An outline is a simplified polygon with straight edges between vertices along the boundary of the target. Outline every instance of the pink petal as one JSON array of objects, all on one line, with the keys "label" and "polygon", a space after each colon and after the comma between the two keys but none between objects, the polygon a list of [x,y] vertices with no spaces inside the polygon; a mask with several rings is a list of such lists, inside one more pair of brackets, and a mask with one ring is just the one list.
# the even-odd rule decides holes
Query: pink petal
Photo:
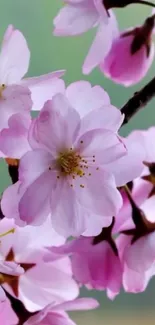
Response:
[{"label": "pink petal", "polygon": [[62,71],[58,71],[37,77],[29,78],[22,80],[22,84],[30,88],[33,105],[32,110],[37,110],[39,111],[43,106],[46,101],[52,99],[53,96],[58,93],[64,93],[65,89],[65,85],[63,80],[59,79],[64,73],[63,69]]},{"label": "pink petal", "polygon": [[16,263],[12,261],[0,261],[0,272],[6,274],[16,276],[18,276],[24,273],[24,269],[19,265]]},{"label": "pink petal", "polygon": [[[11,306],[11,304],[7,298],[4,302],[1,302],[0,307],[0,318],[1,324],[6,325],[17,325],[18,323],[18,319],[16,315]],[[0,288],[0,292],[1,291],[4,289]],[[1,297],[1,293],[0,295]],[[3,292],[4,294],[4,291]]]},{"label": "pink petal", "polygon": [[47,101],[37,120],[36,125],[34,125],[34,130],[31,131],[29,139],[31,145],[31,141],[33,147],[34,139],[42,145],[44,146],[55,155],[63,149],[61,148],[70,148],[75,140],[80,124],[80,118],[78,114],[69,104],[66,98],[62,94],[58,94],[53,97],[52,101]]},{"label": "pink petal", "polygon": [[104,89],[99,86],[95,86],[93,88],[90,83],[86,81],[78,81],[69,85],[66,90],[66,96],[68,99],[72,107],[74,107],[80,115],[80,117],[82,117],[89,113],[93,110],[99,108],[104,106],[102,105],[110,105],[110,99],[108,95]]},{"label": "pink petal", "polygon": [[19,211],[18,206],[21,195],[19,195],[20,182],[17,182],[17,183],[10,186],[5,190],[2,196],[1,203],[1,207],[2,211],[5,216],[5,217],[10,219],[14,218],[16,224],[21,225],[21,226],[25,224],[24,222],[20,220]]},{"label": "pink petal", "polygon": [[[101,168],[97,171],[96,168],[88,168],[92,176],[86,176],[81,179],[76,178],[73,186],[80,204],[84,207],[88,209],[93,213],[105,216],[113,216],[118,212],[122,205],[122,198],[120,194],[116,188],[114,177],[110,174],[106,172]],[[84,185],[84,188],[81,188],[80,184]]]},{"label": "pink petal", "polygon": [[[0,285],[0,307],[3,301],[4,303],[7,298],[6,297],[6,295],[2,287]],[[9,325],[10,325],[10,324],[9,323]]]},{"label": "pink petal", "polygon": [[97,308],[99,305],[98,301],[96,299],[90,298],[79,298],[74,300],[65,302],[59,305],[53,307],[52,309],[55,310],[74,311],[77,310],[89,310]]},{"label": "pink petal", "polygon": [[90,49],[83,65],[83,73],[85,74],[89,74],[95,67],[101,63],[104,59],[108,53],[111,47],[113,39],[116,36],[118,28],[116,19],[113,13],[111,13],[108,23],[105,21],[100,21],[100,26],[99,24],[98,30],[92,45]]},{"label": "pink petal", "polygon": [[0,56],[0,83],[9,84],[18,83],[28,70],[30,55],[30,53],[26,40],[23,35],[19,30],[15,30],[13,26],[9,26],[5,33],[1,51]]},{"label": "pink petal", "polygon": [[29,114],[22,114],[18,113],[11,116],[8,122],[8,128],[2,130],[0,134],[0,148],[5,155],[11,158],[18,158],[20,159],[26,152],[30,150],[30,147],[28,141],[28,131],[31,121],[31,119]]},{"label": "pink petal", "polygon": [[144,139],[144,143],[146,154],[146,161],[151,162],[155,161],[155,153],[154,142],[155,132],[155,128],[153,127],[149,128],[149,129],[145,131],[144,129],[143,133]]},{"label": "pink petal", "polygon": [[[129,269],[126,265],[125,267],[123,277],[123,285],[126,292],[135,293],[139,293],[145,291],[146,288],[151,277],[149,274],[150,272],[148,271],[144,273],[142,272],[137,272],[131,269]],[[148,272],[148,276],[147,274]]]},{"label": "pink petal", "polygon": [[[24,236],[24,230],[26,235],[28,232],[29,240],[29,245],[32,245],[33,248],[36,247],[41,249],[43,247],[58,246],[64,244],[65,240],[65,238],[61,236],[57,233],[54,231],[51,220],[51,216],[49,215],[45,221],[41,226],[33,227],[35,226],[28,226],[23,228],[22,230],[21,236]],[[23,241],[23,237],[21,240]],[[34,239],[35,237],[35,241],[34,243]],[[46,233],[46,237],[45,235]]]},{"label": "pink petal", "polygon": [[63,312],[62,311],[58,313],[46,312],[46,307],[44,310],[33,316],[28,319],[29,320],[25,322],[24,325],[46,325],[76,325],[68,316],[68,315]]},{"label": "pink petal", "polygon": [[69,35],[70,36],[80,34],[87,31],[88,30],[94,26],[98,19],[98,14],[94,6],[92,1],[87,1],[79,3],[77,5],[71,3],[62,8],[53,22],[55,27],[53,34],[57,36],[65,36]]},{"label": "pink petal", "polygon": [[89,236],[88,237],[92,236],[96,236],[100,234],[102,230],[102,228],[110,226],[110,225],[112,221],[112,217],[100,216],[96,214],[92,213],[89,211],[88,221],[87,223],[87,227],[86,231],[81,235],[85,236]]},{"label": "pink petal", "polygon": [[53,162],[53,158],[51,155],[51,154],[44,150],[40,149],[32,151],[30,151],[25,154],[20,161],[19,168],[19,178],[20,180],[23,184],[24,189],[29,185],[31,184],[39,177],[45,172],[49,171],[49,168],[50,166]]},{"label": "pink petal", "polygon": [[24,221],[28,224],[39,225],[43,223],[47,217],[50,212],[49,199],[49,195],[51,188],[50,172],[48,171],[42,174],[30,185],[28,187],[22,197],[19,203],[19,209],[20,219]]},{"label": "pink petal", "polygon": [[[88,161],[88,165],[99,167],[102,164],[107,164],[117,160],[117,159],[122,157],[126,155],[126,149],[124,144],[118,136],[113,132],[109,130],[103,129],[95,129],[87,132],[80,137],[75,145],[76,149],[79,151],[81,156]],[[94,159],[95,160],[93,163],[93,156],[95,156]]]},{"label": "pink petal", "polygon": [[108,23],[108,19],[109,19],[108,15],[107,10],[106,10],[102,0],[93,0],[96,8],[99,14],[101,19],[105,21],[107,23]]},{"label": "pink petal", "polygon": [[86,132],[90,130],[100,128],[110,130],[114,132],[117,132],[121,125],[124,119],[124,117],[121,113],[120,110],[115,107],[111,105],[104,105],[104,101],[102,105],[102,106],[95,109],[90,112],[82,119],[81,124],[80,132],[81,134]]},{"label": "pink petal", "polygon": [[128,267],[129,268],[135,271],[139,272],[143,272],[150,268],[154,262],[155,260],[155,234],[153,233],[143,237],[136,241],[133,245],[129,245],[126,249],[124,254],[124,258]]},{"label": "pink petal", "polygon": [[[65,262],[69,259],[66,257],[61,259],[61,263],[59,260],[54,262],[45,263],[41,263],[27,272],[25,275],[20,278],[20,297],[26,306],[29,311],[36,311],[45,307],[50,303],[60,303],[66,300],[70,300],[74,299],[78,296],[79,292],[79,288],[75,281],[71,277],[71,276],[66,273],[65,266]],[[59,268],[61,264],[61,269]]]},{"label": "pink petal", "polygon": [[[76,197],[75,193],[70,186],[70,184],[68,184],[64,182],[65,183],[61,183],[61,191],[60,188],[54,190],[59,192],[53,196],[55,197],[51,196],[51,204],[52,212],[51,216],[52,220],[52,224],[55,230],[60,234],[67,238],[69,236],[76,236],[80,235],[84,232],[86,228],[87,212],[83,210]],[[52,200],[53,202],[57,201],[57,204],[55,208],[53,208]],[[55,198],[56,195],[60,197],[56,201]]]},{"label": "pink petal", "polygon": [[17,85],[13,86],[11,86],[5,87],[7,88],[3,90],[2,98],[0,100],[0,130],[1,130],[8,127],[8,121],[10,117],[14,114],[18,113],[22,113],[29,112],[32,106],[32,102],[29,89],[25,87]]},{"label": "pink petal", "polygon": [[128,182],[133,180],[135,178],[140,176],[144,168],[143,160],[144,162],[146,155],[146,153],[144,149],[144,139],[142,133],[138,131],[135,131],[131,133],[131,135],[126,139],[124,138],[123,140],[126,146],[127,150],[127,154],[122,157],[116,161],[108,164],[107,166],[107,170],[111,172],[115,177],[117,186],[122,186]]},{"label": "pink petal", "polygon": [[145,200],[141,206],[141,208],[144,212],[146,216],[147,220],[149,220],[151,222],[155,222],[155,215],[154,211],[155,203],[155,197],[154,195],[150,197]]}]

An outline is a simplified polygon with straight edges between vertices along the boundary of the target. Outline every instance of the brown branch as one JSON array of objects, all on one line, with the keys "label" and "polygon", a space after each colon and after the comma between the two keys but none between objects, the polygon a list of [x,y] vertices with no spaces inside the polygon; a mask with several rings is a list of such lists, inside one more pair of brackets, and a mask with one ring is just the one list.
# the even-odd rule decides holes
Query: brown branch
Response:
[{"label": "brown branch", "polygon": [[121,111],[125,116],[123,123],[123,125],[128,123],[131,118],[140,110],[147,105],[150,100],[155,96],[155,76],[146,86],[139,91],[134,94],[132,98],[130,98],[128,102],[121,108]]}]

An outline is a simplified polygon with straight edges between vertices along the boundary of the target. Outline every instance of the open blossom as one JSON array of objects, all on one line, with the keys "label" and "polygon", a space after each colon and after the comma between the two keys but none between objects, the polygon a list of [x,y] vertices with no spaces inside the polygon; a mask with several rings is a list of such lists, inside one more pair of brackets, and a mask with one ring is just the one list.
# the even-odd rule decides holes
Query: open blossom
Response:
[{"label": "open blossom", "polygon": [[114,40],[111,48],[107,56],[103,58],[102,62],[100,64],[100,70],[108,77],[114,81],[121,84],[125,86],[130,86],[137,83],[145,76],[149,69],[153,61],[154,57],[154,44],[152,40],[153,31],[154,25],[154,16],[148,18],[142,26],[128,30],[123,32]]},{"label": "open blossom", "polygon": [[55,28],[54,31],[54,35],[59,36],[70,36],[77,35],[83,33],[96,26],[98,27],[98,29],[95,38],[86,58],[83,67],[83,73],[87,74],[100,63],[107,54],[111,47],[113,38],[117,35],[118,31],[116,18],[113,13],[109,10],[109,16],[102,0],[71,0],[65,0],[65,5],[60,11],[57,16],[54,20],[54,24]]},{"label": "open blossom", "polygon": [[23,228],[19,228],[15,226],[13,220],[8,220],[4,218],[0,223],[0,227],[1,231],[7,231],[10,226],[15,228],[14,233],[1,238],[0,252],[6,262],[12,264],[15,262],[19,263],[26,272],[15,277],[3,274],[3,278],[1,278],[1,285],[12,295],[22,301],[27,309],[32,312],[40,310],[50,303],[59,303],[68,300],[75,299],[77,296],[79,291],[76,283],[72,278],[72,273],[70,264],[68,258],[61,259],[55,254],[52,260],[48,263],[44,261],[44,255],[46,251],[45,247],[51,246],[53,244],[59,245],[64,243],[64,238],[56,234],[52,229],[50,219],[47,220],[45,224],[38,228],[28,226]]},{"label": "open blossom", "polygon": [[[139,134],[135,133],[127,139],[119,139],[117,132],[122,122],[123,117],[119,110],[110,104],[110,99],[104,90],[98,86],[91,87],[90,83],[83,81],[71,84],[66,90],[66,98],[60,94],[53,97],[53,100],[46,103],[39,116],[31,125],[29,137],[29,141],[32,151],[29,152],[21,159],[19,171],[19,182],[5,191],[1,203],[3,212],[6,217],[12,218],[12,211],[14,211],[13,217],[17,220],[23,221],[29,224],[41,224],[48,214],[51,214],[53,227],[59,232],[66,236],[83,234],[87,236],[93,236],[99,234],[102,228],[109,225],[112,217],[120,209],[122,200],[116,186],[121,186],[141,174],[143,168],[144,152]],[[15,198],[10,201],[10,196]]]},{"label": "open blossom", "polygon": [[[13,27],[12,25],[9,25],[4,35],[0,55],[0,93],[2,98],[7,96],[7,88],[11,90],[13,86],[21,85],[21,86],[17,88],[19,98],[23,86],[30,88],[33,104],[33,109],[37,109],[39,110],[47,99],[51,99],[53,95],[57,92],[64,92],[64,83],[60,78],[64,73],[64,71],[58,71],[41,76],[32,78],[22,79],[28,70],[29,63],[30,57],[30,52],[26,40],[21,32]],[[0,103],[1,106],[1,100]]]},{"label": "open blossom", "polygon": [[76,325],[70,318],[66,312],[66,311],[89,310],[97,308],[99,306],[98,302],[94,299],[90,298],[79,298],[74,300],[65,302],[61,304],[57,304],[57,305],[53,304],[49,305],[46,307],[41,311],[35,315],[29,318],[24,324],[25,325],[72,325]]},{"label": "open blossom", "polygon": [[[24,155],[20,161],[19,174],[19,190],[16,189],[21,196],[19,204],[19,214],[21,219],[29,224],[41,224],[48,214],[51,213],[53,227],[59,232],[67,236],[80,234],[86,230],[89,219],[89,213],[92,217],[92,213],[102,216],[108,217],[114,214],[120,209],[122,201],[121,196],[116,188],[114,175],[107,170],[108,163],[116,160],[126,154],[126,150],[124,145],[117,134],[107,129],[96,128],[80,133],[80,126],[82,126],[82,122],[78,113],[69,104],[69,103],[63,95],[55,95],[52,100],[46,103],[38,118],[33,123],[29,137],[30,144],[33,150]],[[6,203],[8,198],[6,198],[4,193]]]}]

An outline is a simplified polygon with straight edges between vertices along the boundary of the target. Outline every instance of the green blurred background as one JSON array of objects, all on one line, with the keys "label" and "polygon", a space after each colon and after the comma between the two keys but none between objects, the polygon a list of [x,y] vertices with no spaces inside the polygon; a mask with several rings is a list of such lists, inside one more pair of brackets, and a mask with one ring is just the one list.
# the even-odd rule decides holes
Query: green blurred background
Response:
[{"label": "green blurred background", "polygon": [[[28,42],[31,52],[31,62],[28,75],[31,76],[42,74],[59,69],[66,69],[65,80],[67,84],[76,80],[83,79],[88,80],[93,84],[99,84],[109,93],[112,102],[116,107],[121,107],[134,92],[142,87],[155,74],[155,63],[151,68],[146,78],[139,84],[130,88],[125,88],[114,84],[109,80],[103,77],[99,70],[95,69],[89,76],[82,76],[81,67],[94,35],[94,31],[89,32],[81,36],[70,38],[57,38],[52,36],[52,21],[61,6],[60,0],[0,0],[0,38],[2,39],[3,34],[8,24],[13,24],[23,32]],[[145,293],[136,295],[122,293],[112,302],[107,299],[104,292],[97,293],[95,292],[83,292],[82,295],[91,295],[97,297],[101,303],[101,307],[99,311],[94,311],[87,313],[83,313],[73,314],[73,318],[76,319],[79,325],[95,324],[116,325],[128,325],[132,323],[134,325],[142,325],[146,324],[151,325],[155,324],[155,313],[154,309],[155,303],[155,281],[151,281],[148,288]],[[142,23],[146,16],[150,13],[150,9],[144,6],[133,5],[123,10],[116,10],[116,14],[119,20],[120,28],[126,28]],[[132,129],[139,128],[145,128],[155,124],[155,101],[152,101],[146,108],[134,117],[127,127],[124,127],[121,131],[123,135],[127,135]],[[9,181],[6,175],[5,167],[1,162],[1,179],[0,190],[2,191]]]}]

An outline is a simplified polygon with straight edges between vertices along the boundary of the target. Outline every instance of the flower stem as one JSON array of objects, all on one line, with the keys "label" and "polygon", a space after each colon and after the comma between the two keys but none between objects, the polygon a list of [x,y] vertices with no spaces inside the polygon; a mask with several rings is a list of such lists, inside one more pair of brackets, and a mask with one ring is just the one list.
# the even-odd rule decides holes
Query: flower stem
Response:
[{"label": "flower stem", "polygon": [[128,123],[133,116],[144,107],[148,104],[148,103],[155,95],[155,76],[146,86],[139,91],[135,93],[121,109],[122,114],[126,115],[125,116],[123,123],[123,125]]},{"label": "flower stem", "polygon": [[112,8],[123,8],[129,5],[134,4],[140,4],[149,6],[154,7],[155,7],[155,4],[150,1],[144,0],[145,1],[141,0],[103,0],[103,4],[107,10],[111,9]]}]

